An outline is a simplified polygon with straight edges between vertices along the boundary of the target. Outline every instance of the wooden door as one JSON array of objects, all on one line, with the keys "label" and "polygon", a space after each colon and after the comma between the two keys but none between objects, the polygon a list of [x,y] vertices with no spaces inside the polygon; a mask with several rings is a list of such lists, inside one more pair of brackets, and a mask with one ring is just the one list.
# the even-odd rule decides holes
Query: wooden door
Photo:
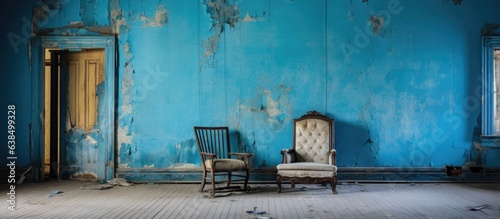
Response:
[{"label": "wooden door", "polygon": [[63,135],[65,144],[62,149],[65,155],[64,160],[66,169],[61,170],[72,178],[97,180],[99,169],[104,168],[104,161],[99,160],[99,152],[103,137],[98,119],[99,115],[99,98],[104,92],[102,88],[104,84],[104,49],[85,49],[78,52],[69,52],[67,56],[68,69],[67,76],[67,111],[65,127],[63,127],[66,131]]}]

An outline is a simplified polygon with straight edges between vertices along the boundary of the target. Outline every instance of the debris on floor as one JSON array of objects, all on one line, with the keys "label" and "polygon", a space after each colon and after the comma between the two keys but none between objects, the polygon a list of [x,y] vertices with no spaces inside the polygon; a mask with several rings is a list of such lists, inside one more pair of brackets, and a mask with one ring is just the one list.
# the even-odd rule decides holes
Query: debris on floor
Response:
[{"label": "debris on floor", "polygon": [[113,185],[105,184],[107,185],[103,185],[98,189],[101,190],[105,190],[113,187]]},{"label": "debris on floor", "polygon": [[253,207],[253,210],[246,211],[246,213],[251,214],[257,214],[261,215],[267,213],[264,211],[257,211],[257,207]]},{"label": "debris on floor", "polygon": [[122,178],[115,178],[111,180],[108,180],[107,183],[114,186],[133,186],[133,183],[129,183],[126,179]]},{"label": "debris on floor", "polygon": [[481,205],[473,207],[472,207],[468,210],[473,211],[480,211],[484,209],[489,207],[489,205]]},{"label": "debris on floor", "polygon": [[20,178],[17,183],[18,184],[22,184],[24,181],[26,177],[26,174],[32,169],[31,165],[25,172],[21,174]]},{"label": "debris on floor", "polygon": [[81,187],[82,190],[106,190],[114,187],[115,186],[132,186],[135,184],[131,183],[130,183],[126,180],[122,178],[115,178],[113,179],[106,182],[108,183],[102,184],[96,184],[86,185]]},{"label": "debris on floor", "polygon": [[55,195],[63,193],[62,191],[56,190],[52,190],[48,195],[49,198],[55,196]]}]

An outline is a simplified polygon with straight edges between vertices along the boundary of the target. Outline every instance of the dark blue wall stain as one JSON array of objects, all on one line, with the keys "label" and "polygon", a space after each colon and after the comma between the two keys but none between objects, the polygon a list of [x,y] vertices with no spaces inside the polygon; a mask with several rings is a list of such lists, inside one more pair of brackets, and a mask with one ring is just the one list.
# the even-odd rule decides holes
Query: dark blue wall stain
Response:
[{"label": "dark blue wall stain", "polygon": [[[280,161],[279,149],[292,147],[292,120],[311,110],[317,110],[335,119],[335,138],[339,167],[436,168],[477,164],[490,168],[500,168],[500,153],[498,149],[483,150],[478,143],[480,128],[481,81],[480,38],[482,33],[496,34],[500,20],[495,9],[500,7],[500,1],[487,0],[471,4],[467,1],[400,0],[378,1],[347,1],[269,0],[265,1],[215,0],[184,1],[160,0],[153,2],[126,0],[97,0],[33,1],[29,4],[12,2],[2,9],[2,19],[9,21],[2,27],[0,35],[8,37],[1,41],[4,55],[1,64],[4,68],[0,89],[6,96],[0,100],[0,108],[15,103],[17,111],[16,135],[19,166],[31,166],[30,126],[31,118],[31,80],[29,39],[32,35],[104,35],[113,34],[117,36],[117,159],[118,171],[189,170],[199,168],[200,164],[192,127],[196,125],[227,125],[231,128],[233,150],[254,153],[253,163],[257,171],[272,170]],[[68,165],[80,162],[77,144],[69,144],[67,151]],[[90,151],[93,145],[83,133],[71,139]],[[6,116],[0,119],[0,140],[6,138]],[[94,133],[88,136],[99,143],[103,138]],[[6,163],[6,156],[1,156],[0,160]]]}]

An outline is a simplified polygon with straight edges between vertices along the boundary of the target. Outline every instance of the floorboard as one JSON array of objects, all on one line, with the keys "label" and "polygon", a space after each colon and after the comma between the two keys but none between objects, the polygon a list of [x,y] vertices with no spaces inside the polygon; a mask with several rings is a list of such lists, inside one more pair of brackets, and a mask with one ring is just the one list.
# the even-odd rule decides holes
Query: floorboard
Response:
[{"label": "floorboard", "polygon": [[[343,183],[338,185],[336,195],[331,193],[331,188],[319,185],[310,185],[298,184],[293,189],[287,184],[283,185],[282,193],[277,193],[276,184],[251,184],[252,189],[248,192],[241,191],[218,193],[213,197],[207,192],[198,192],[199,184],[136,184],[132,186],[122,186],[102,187],[106,185],[85,181],[59,181],[55,180],[42,183],[27,183],[16,186],[16,211],[9,211],[7,203],[0,211],[0,218],[363,218],[500,218],[500,184],[496,183],[400,183],[396,184],[382,183]],[[9,188],[8,184],[0,184],[0,191],[7,193]],[[264,214],[251,214],[245,212],[250,211],[255,207]]]}]

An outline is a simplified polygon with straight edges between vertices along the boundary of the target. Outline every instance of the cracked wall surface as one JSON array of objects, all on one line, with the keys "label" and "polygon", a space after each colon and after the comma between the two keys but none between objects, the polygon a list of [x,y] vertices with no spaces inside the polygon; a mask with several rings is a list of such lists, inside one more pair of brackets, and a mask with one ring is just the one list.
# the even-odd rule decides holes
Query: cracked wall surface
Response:
[{"label": "cracked wall surface", "polygon": [[[1,62],[6,72],[1,89],[10,96],[1,100],[3,105],[14,104],[19,107],[19,139],[20,163],[25,166],[30,164],[30,133],[32,96],[24,91],[31,89],[30,50],[29,38],[34,35],[76,36],[81,35],[111,35],[116,37],[117,100],[116,107],[116,161],[119,170],[191,170],[201,167],[192,128],[197,125],[230,127],[234,150],[254,153],[253,163],[256,171],[273,169],[280,161],[280,149],[292,147],[292,121],[312,109],[335,119],[335,141],[338,154],[338,166],[345,167],[439,168],[448,165],[459,166],[480,160],[486,167],[500,167],[498,150],[475,150],[480,131],[480,97],[476,94],[480,85],[480,57],[469,54],[480,54],[480,32],[494,34],[500,21],[493,8],[500,6],[496,0],[486,0],[472,4],[468,1],[395,0],[385,1],[336,1],[274,0],[254,2],[235,0],[215,0],[183,1],[81,0],[51,1],[39,0],[24,4],[11,2],[11,11],[3,9],[3,19],[11,21],[1,30],[6,39],[2,47],[7,58]],[[75,130],[76,134],[67,152],[69,162],[81,162],[83,156],[93,164],[98,152],[93,148],[104,142],[98,132],[85,134]],[[72,173],[88,177],[97,171],[93,167]],[[185,180],[184,175],[174,180]],[[421,11],[429,11],[422,17]]]}]

